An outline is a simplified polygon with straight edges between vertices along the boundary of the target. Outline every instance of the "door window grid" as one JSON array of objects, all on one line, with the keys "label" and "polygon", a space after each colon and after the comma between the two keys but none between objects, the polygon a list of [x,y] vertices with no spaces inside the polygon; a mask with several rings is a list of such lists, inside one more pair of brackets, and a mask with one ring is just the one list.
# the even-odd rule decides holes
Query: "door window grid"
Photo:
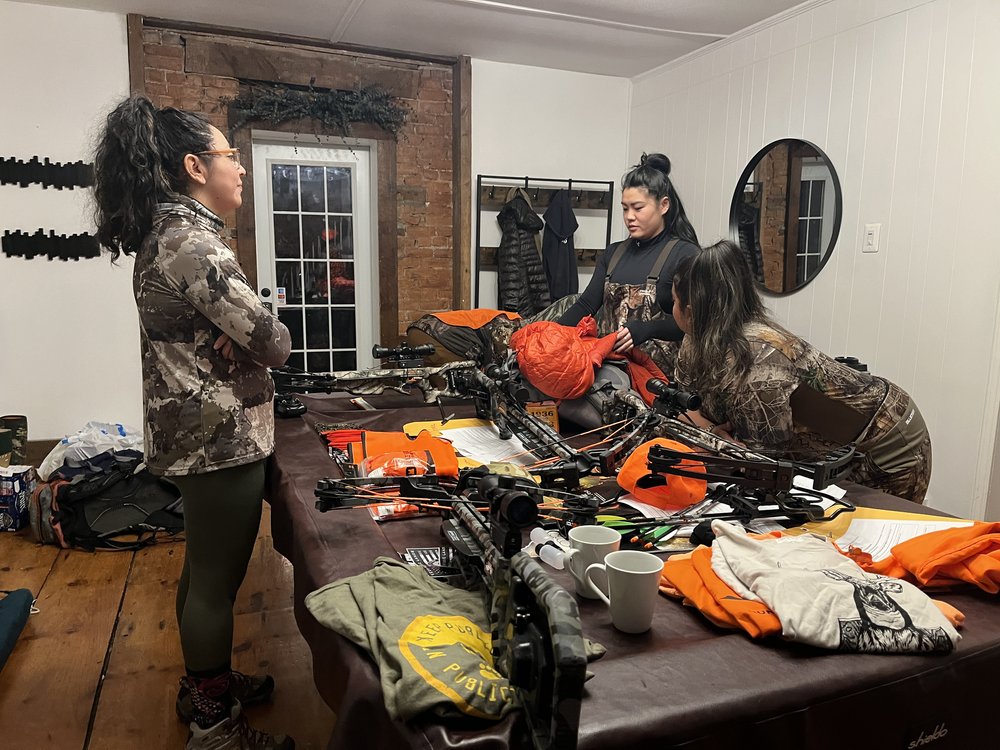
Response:
[{"label": "door window grid", "polygon": [[796,253],[796,275],[798,283],[804,283],[818,269],[823,249],[822,244],[823,201],[825,184],[825,180],[801,180],[798,229],[799,235]]},{"label": "door window grid", "polygon": [[[290,328],[293,349],[287,364],[293,367],[319,372],[357,368],[356,301],[354,294],[353,222],[350,168],[283,164],[273,164],[272,169],[273,214],[276,269],[280,286],[285,286],[286,304],[279,306],[279,318]],[[304,185],[303,172],[308,175],[311,189]],[[340,189],[330,190],[334,183],[340,183]]]}]

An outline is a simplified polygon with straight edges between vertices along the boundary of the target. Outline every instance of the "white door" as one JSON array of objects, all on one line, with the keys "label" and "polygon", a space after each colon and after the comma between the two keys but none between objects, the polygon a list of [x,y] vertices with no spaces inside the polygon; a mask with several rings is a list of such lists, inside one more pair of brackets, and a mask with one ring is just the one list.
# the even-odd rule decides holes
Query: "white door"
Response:
[{"label": "white door", "polygon": [[279,319],[291,330],[292,350],[287,365],[314,373],[372,367],[371,350],[379,327],[377,289],[377,256],[371,150],[363,145],[296,144],[280,134],[253,135],[253,158],[258,282],[260,299],[276,308]]}]

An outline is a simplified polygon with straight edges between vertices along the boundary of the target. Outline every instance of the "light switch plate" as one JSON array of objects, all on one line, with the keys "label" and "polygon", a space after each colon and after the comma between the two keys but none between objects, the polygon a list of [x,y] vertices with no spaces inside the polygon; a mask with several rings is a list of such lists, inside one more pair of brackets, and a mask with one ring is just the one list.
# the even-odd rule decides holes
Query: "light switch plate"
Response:
[{"label": "light switch plate", "polygon": [[869,253],[877,253],[879,250],[879,243],[881,223],[875,223],[873,224],[866,224],[862,244],[862,252]]}]

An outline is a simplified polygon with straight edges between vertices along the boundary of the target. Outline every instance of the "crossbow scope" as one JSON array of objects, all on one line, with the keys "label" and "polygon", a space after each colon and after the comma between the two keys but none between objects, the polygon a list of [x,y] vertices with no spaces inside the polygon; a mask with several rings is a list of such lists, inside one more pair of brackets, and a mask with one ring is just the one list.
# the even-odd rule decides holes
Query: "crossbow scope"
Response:
[{"label": "crossbow scope", "polygon": [[671,386],[660,378],[652,378],[646,382],[646,388],[657,397],[657,403],[670,411],[681,411],[696,410],[702,405],[700,396]]}]

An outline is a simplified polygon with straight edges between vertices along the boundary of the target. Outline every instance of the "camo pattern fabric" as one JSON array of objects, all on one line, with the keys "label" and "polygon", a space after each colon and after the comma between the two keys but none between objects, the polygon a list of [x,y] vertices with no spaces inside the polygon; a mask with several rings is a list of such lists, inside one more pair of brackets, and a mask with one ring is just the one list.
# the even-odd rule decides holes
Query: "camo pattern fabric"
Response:
[{"label": "camo pattern fabric", "polygon": [[524,319],[513,320],[500,313],[492,320],[478,328],[450,324],[429,313],[408,325],[406,338],[411,345],[432,343],[438,351],[424,359],[429,365],[439,365],[454,359],[472,360],[481,367],[494,363],[502,362],[506,357],[509,341],[514,332],[523,325]]},{"label": "camo pattern fabric", "polygon": [[[468,393],[462,373],[476,371],[476,363],[472,361],[462,360],[450,362],[434,367],[417,367],[394,369],[378,369],[347,371],[336,371],[329,374],[326,384],[330,390],[326,392],[341,391],[359,395],[378,395],[389,389],[408,395],[414,390],[420,391],[425,403],[434,403],[441,397],[465,398]],[[456,382],[452,383],[448,373],[456,375]]]},{"label": "camo pattern fabric", "polygon": [[576,302],[579,298],[581,294],[575,293],[561,298],[550,305],[541,311],[531,316],[522,319],[522,325],[527,325],[531,323],[542,321],[558,321]]},{"label": "camo pattern fabric", "polygon": [[[152,228],[135,260],[133,288],[139,315],[143,381],[145,461],[152,473],[165,476],[197,474],[257,461],[273,452],[273,383],[267,367],[283,365],[291,346],[289,330],[259,302],[234,254],[219,235],[224,225],[221,219],[192,198],[177,195],[156,207]],[[223,332],[232,339],[236,360],[226,359],[213,345]]]},{"label": "camo pattern fabric", "polygon": [[[626,322],[635,320],[646,321],[665,318],[665,314],[656,302],[657,284],[655,279],[642,285],[632,284],[623,284],[605,281],[603,306],[596,317],[598,324],[598,336],[602,337],[611,334],[623,327]],[[674,370],[680,342],[651,339],[635,346],[650,356],[665,375],[671,376]]]},{"label": "camo pattern fabric", "polygon": [[509,587],[495,586],[491,610],[496,666],[509,677],[512,638],[514,634],[515,602],[524,599],[509,588],[512,578],[528,588],[546,618],[547,635],[550,641],[553,664],[552,685],[554,695],[546,690],[544,680],[536,680],[533,688],[518,687],[516,698],[523,705],[532,707],[526,713],[535,747],[576,747],[583,688],[586,677],[587,653],[582,633],[578,606],[574,597],[547,575],[537,561],[521,551],[509,560],[511,575],[503,576]]},{"label": "camo pattern fabric", "polygon": [[893,383],[888,383],[889,391],[863,441],[858,443],[858,449],[866,455],[849,477],[852,481],[916,503],[923,503],[931,476],[932,456],[931,440],[924,419],[909,395]]},{"label": "camo pattern fabric", "polygon": [[[760,453],[801,461],[813,461],[851,441],[867,457],[851,479],[865,485],[891,492],[905,498],[922,501],[930,472],[930,440],[922,418],[905,391],[881,378],[849,368],[788,331],[762,323],[751,323],[744,329],[753,354],[753,364],[744,378],[732,371],[724,373],[719,387],[711,391],[694,381],[691,374],[692,345],[688,336],[680,347],[676,373],[677,386],[698,393],[702,399],[701,413],[716,424],[731,423],[733,436]],[[846,406],[861,419],[865,427],[850,441],[839,440],[795,422],[791,405],[792,393],[803,384],[834,402]]]}]

